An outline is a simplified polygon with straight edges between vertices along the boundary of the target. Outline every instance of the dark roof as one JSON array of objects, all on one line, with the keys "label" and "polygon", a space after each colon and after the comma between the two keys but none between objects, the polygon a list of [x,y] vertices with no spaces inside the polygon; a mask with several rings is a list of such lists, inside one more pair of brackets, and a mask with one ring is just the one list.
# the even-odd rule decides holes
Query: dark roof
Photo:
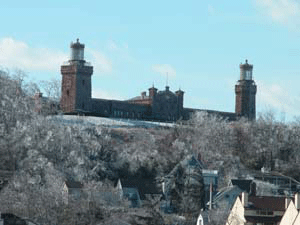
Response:
[{"label": "dark roof", "polygon": [[154,178],[149,178],[133,177],[129,177],[127,178],[121,178],[121,182],[122,188],[137,188],[141,199],[143,200],[145,199],[147,194],[161,194],[162,192],[157,186]]},{"label": "dark roof", "polygon": [[233,186],[238,186],[241,190],[246,192],[249,193],[250,193],[252,180],[235,179],[234,179],[231,180]]},{"label": "dark roof", "polygon": [[66,183],[66,184],[68,188],[82,188],[83,186],[84,185],[80,182],[69,180],[64,182]]},{"label": "dark roof", "polygon": [[165,95],[174,96],[172,97],[176,96],[176,94],[169,90],[162,90],[164,91],[159,91],[158,90],[157,95]]},{"label": "dark roof", "polygon": [[126,101],[142,100],[147,100],[152,98],[149,96],[137,96],[132,98],[131,98]]},{"label": "dark roof", "polygon": [[256,209],[263,209],[273,211],[285,211],[285,197],[281,197],[265,196],[249,196],[248,201],[251,208]]},{"label": "dark roof", "polygon": [[267,217],[257,216],[245,216],[245,218],[247,222],[256,223],[260,223],[275,222],[280,222],[282,217],[282,216]]},{"label": "dark roof", "polygon": [[0,218],[4,220],[4,224],[11,225],[27,225],[26,221],[25,220],[20,218],[20,217],[13,215],[15,214],[7,213],[2,213]]}]

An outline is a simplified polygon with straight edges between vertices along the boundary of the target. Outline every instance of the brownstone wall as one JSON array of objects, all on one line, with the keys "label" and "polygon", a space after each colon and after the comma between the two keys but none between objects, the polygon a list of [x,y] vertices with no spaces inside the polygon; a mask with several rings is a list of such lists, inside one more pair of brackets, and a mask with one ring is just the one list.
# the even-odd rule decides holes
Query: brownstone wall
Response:
[{"label": "brownstone wall", "polygon": [[173,92],[169,91],[165,90],[167,91],[158,92],[153,98],[152,110],[152,114],[153,118],[160,120],[175,121],[178,119],[178,109],[179,111],[178,104],[178,96],[176,96]]},{"label": "brownstone wall", "polygon": [[149,119],[151,116],[151,107],[148,105],[146,105],[132,104],[125,101],[110,100],[100,99],[92,99],[93,110],[93,114],[94,113],[100,116],[113,117],[127,118],[138,119]]},{"label": "brownstone wall", "polygon": [[82,62],[73,62],[69,64],[71,65],[61,66],[62,82],[62,88],[61,107],[64,113],[73,113],[81,111],[92,111],[91,92],[91,76],[93,72],[93,66],[87,66]]},{"label": "brownstone wall", "polygon": [[235,87],[236,97],[236,108],[235,110],[237,117],[245,117],[253,121],[256,117],[256,104],[255,100],[256,92],[257,88],[253,80],[245,80],[241,81],[241,79]]},{"label": "brownstone wall", "polygon": [[62,86],[61,107],[63,111],[63,112],[68,113],[73,112],[75,111],[76,95],[76,78],[74,74],[66,73],[67,74],[63,74],[62,82]]}]

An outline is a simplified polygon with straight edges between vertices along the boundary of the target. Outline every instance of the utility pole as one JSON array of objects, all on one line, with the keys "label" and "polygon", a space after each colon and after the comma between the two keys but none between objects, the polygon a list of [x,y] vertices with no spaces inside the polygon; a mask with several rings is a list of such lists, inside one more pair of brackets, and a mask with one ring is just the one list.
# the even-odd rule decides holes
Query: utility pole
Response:
[{"label": "utility pole", "polygon": [[212,180],[210,183],[210,199],[209,210],[213,209],[212,208]]}]

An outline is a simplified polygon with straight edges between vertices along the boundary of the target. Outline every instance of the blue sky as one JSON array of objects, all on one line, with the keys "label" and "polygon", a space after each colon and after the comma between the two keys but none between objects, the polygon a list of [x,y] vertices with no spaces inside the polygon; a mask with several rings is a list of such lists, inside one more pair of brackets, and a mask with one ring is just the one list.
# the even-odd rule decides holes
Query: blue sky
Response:
[{"label": "blue sky", "polygon": [[300,0],[260,0],[226,1],[222,0],[174,1],[165,0],[139,1],[130,0],[122,1],[113,0],[107,1],[59,1],[55,0],[47,1],[1,1],[0,58],[0,65],[9,69],[17,68],[25,70],[33,81],[46,80],[53,77],[60,78],[60,65],[69,58],[69,43],[79,38],[85,45],[85,59],[94,65],[93,85],[93,96],[101,98],[128,99],[151,87],[153,83],[158,89],[164,89],[166,84],[166,73],[169,73],[169,87],[174,91],[180,88],[185,91],[185,107],[210,109],[233,112],[235,105],[234,86],[239,77],[239,64],[247,59],[254,65],[253,75],[258,86],[257,101],[257,113],[263,113],[269,110],[275,111],[278,119],[292,120],[294,116],[300,116],[300,95],[299,91],[300,73]]}]

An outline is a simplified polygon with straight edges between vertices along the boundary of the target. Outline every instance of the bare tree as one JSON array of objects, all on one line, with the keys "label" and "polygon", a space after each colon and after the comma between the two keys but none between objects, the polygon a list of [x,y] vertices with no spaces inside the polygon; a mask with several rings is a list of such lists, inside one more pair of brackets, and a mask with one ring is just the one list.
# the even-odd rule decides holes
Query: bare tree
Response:
[{"label": "bare tree", "polygon": [[55,100],[59,100],[59,99],[61,95],[61,81],[59,79],[55,78],[51,78],[50,80],[44,81],[40,81],[40,85],[41,87],[45,92],[46,96]]}]

